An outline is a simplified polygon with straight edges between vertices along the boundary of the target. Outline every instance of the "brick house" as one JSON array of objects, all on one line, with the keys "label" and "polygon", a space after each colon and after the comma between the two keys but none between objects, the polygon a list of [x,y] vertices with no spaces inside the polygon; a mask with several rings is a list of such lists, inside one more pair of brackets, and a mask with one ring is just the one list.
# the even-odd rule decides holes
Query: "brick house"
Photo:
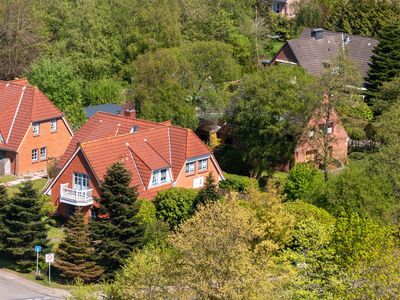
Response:
[{"label": "brick house", "polygon": [[[325,125],[327,121],[326,115],[318,110],[316,110],[309,122],[306,129],[297,144],[294,157],[295,163],[299,163],[314,162],[318,167],[323,163],[324,151],[324,140],[322,134],[324,131]],[[332,108],[330,116],[330,122],[326,127],[326,132],[329,140],[328,153],[331,163],[330,167],[339,167],[347,164],[348,159],[347,158],[348,144],[349,138],[345,129],[341,122],[339,117],[334,109]]]},{"label": "brick house", "polygon": [[94,199],[100,195],[100,186],[108,167],[114,163],[119,161],[123,162],[132,175],[131,185],[136,186],[140,198],[151,200],[159,191],[173,187],[196,188],[202,187],[207,175],[210,171],[218,181],[223,179],[222,171],[209,149],[191,130],[174,126],[167,122],[157,123],[136,119],[134,111],[126,111],[127,116],[98,112],[76,133],[60,163],[60,169],[59,173],[49,186],[45,193],[51,196],[52,201],[57,207],[57,213],[65,217],[74,211],[76,206],[80,206],[89,218],[91,212],[90,207],[99,205]]},{"label": "brick house", "polygon": [[0,81],[0,175],[24,175],[34,172],[47,171],[48,161],[62,156],[71,140],[73,133],[62,113],[38,88],[32,86],[25,80],[16,80],[12,81]]},{"label": "brick house", "polygon": [[291,18],[295,17],[295,4],[299,1],[297,0],[272,0],[271,5],[271,7],[272,11],[278,14],[284,15],[285,16]]}]

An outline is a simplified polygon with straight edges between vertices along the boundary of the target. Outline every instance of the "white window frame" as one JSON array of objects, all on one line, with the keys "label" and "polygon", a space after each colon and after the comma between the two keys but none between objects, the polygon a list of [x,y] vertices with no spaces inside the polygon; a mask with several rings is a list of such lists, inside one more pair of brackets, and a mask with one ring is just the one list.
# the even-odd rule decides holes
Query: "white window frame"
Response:
[{"label": "white window frame", "polygon": [[204,159],[202,159],[198,161],[198,171],[203,171],[208,170],[208,158]]},{"label": "white window frame", "polygon": [[34,148],[36,149],[32,149],[31,156],[32,162],[37,162],[39,158],[39,152],[38,148]]},{"label": "white window frame", "polygon": [[169,168],[165,168],[163,169],[153,170],[150,185],[150,187],[152,187],[164,184],[170,182],[171,182],[171,175],[169,171]]},{"label": "white window frame", "polygon": [[187,162],[185,168],[185,173],[187,174],[191,174],[195,173],[196,166],[196,162],[194,161],[192,162]]},{"label": "white window frame", "polygon": [[34,136],[36,136],[40,135],[40,124],[39,122],[36,122],[32,123],[32,131]]},{"label": "white window frame", "polygon": [[332,122],[328,124],[327,129],[327,134],[333,134],[333,122]]},{"label": "white window frame", "polygon": [[73,187],[75,190],[79,186],[83,188],[80,190],[86,190],[90,189],[90,179],[89,175],[83,173],[77,172],[73,172]]},{"label": "white window frame", "polygon": [[276,1],[273,1],[272,4],[272,11],[279,14],[280,12],[280,3]]},{"label": "white window frame", "polygon": [[[47,147],[41,147],[40,150],[40,159],[42,160],[47,159]],[[44,149],[44,156],[41,154],[43,154],[42,150]]]},{"label": "white window frame", "polygon": [[167,180],[167,169],[163,169],[159,171],[160,175],[160,183],[165,183]]},{"label": "white window frame", "polygon": [[52,121],[51,119],[50,126],[51,132],[56,132],[58,128],[57,119],[53,119]]}]

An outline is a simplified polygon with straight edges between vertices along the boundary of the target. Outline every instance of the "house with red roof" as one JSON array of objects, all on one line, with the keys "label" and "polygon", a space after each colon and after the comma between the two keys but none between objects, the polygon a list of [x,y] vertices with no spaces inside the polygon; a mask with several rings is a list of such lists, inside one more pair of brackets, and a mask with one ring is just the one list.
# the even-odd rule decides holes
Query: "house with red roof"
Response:
[{"label": "house with red roof", "polygon": [[92,206],[99,206],[95,199],[100,196],[100,187],[109,166],[116,162],[123,162],[132,175],[131,186],[136,186],[140,198],[152,200],[158,191],[174,187],[195,188],[201,188],[207,175],[210,171],[218,181],[223,179],[223,174],[213,155],[206,145],[189,129],[173,126],[168,122],[158,123],[137,119],[133,110],[127,110],[124,115],[116,115],[102,112],[98,112],[77,131],[60,162],[60,171],[44,193],[51,195],[52,202],[56,205],[58,214],[67,217],[74,211],[76,206],[80,206],[85,213],[90,216]]},{"label": "house with red roof", "polygon": [[0,176],[5,175],[24,175],[35,172],[47,171],[48,161],[62,156],[73,136],[73,132],[66,121],[62,112],[36,87],[29,85],[28,80],[23,80],[5,81],[0,81]]}]

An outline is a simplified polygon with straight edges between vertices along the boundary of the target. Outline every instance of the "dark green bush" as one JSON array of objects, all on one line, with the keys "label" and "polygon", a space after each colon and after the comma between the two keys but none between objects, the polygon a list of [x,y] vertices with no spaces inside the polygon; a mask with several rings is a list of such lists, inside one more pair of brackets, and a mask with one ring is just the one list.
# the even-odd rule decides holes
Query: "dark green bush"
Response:
[{"label": "dark green bush", "polygon": [[252,188],[260,188],[256,179],[238,175],[232,174],[224,173],[225,180],[221,181],[219,185],[221,189],[230,190],[240,192],[246,192]]},{"label": "dark green bush", "polygon": [[172,188],[172,189],[160,191],[154,199],[154,204],[156,208],[157,212],[157,217],[168,223],[171,229],[177,228],[182,222],[193,214],[194,210],[195,203],[198,193],[196,190],[180,188]]},{"label": "dark green bush", "polygon": [[352,152],[349,154],[349,158],[352,160],[361,160],[365,158],[366,157],[366,153],[364,152]]}]

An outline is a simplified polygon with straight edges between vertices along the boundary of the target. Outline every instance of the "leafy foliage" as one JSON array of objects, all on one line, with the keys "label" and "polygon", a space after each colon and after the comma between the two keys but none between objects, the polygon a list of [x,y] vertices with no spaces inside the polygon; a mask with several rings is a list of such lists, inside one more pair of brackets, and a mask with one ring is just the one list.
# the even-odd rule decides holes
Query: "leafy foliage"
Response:
[{"label": "leafy foliage", "polygon": [[251,190],[252,189],[256,189],[259,187],[258,183],[256,179],[245,176],[243,176],[232,174],[224,173],[225,180],[222,181],[218,184],[221,189],[234,191],[239,192],[247,192]]},{"label": "leafy foliage", "polygon": [[188,218],[193,214],[197,196],[198,195],[197,191],[191,189],[177,188],[173,188],[171,189],[158,192],[154,200],[154,204],[157,210],[157,217],[163,220],[168,223],[171,229],[176,229],[184,220]]},{"label": "leafy foliage", "polygon": [[288,199],[291,200],[302,199],[303,196],[308,194],[315,188],[317,184],[321,183],[322,176],[318,169],[316,169],[314,165],[308,164],[296,164],[290,171],[284,188]]},{"label": "leafy foliage", "polygon": [[196,204],[203,204],[207,202],[211,202],[220,200],[220,196],[219,196],[217,188],[218,188],[216,182],[215,183],[215,178],[212,172],[210,172],[206,178],[203,188],[199,191],[198,196],[197,194]]}]

